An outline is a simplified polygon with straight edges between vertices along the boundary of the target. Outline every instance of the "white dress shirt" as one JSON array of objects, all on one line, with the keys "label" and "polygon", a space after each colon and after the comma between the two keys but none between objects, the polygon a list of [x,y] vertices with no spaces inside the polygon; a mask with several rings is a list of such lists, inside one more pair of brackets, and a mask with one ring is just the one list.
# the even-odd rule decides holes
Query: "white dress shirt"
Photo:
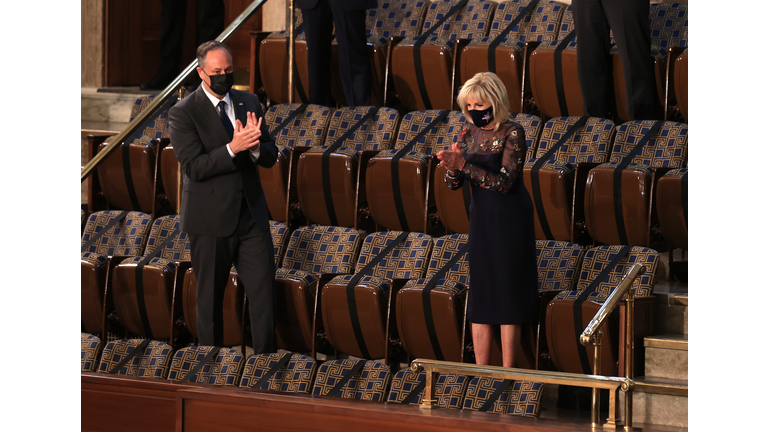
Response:
[{"label": "white dress shirt", "polygon": [[[235,127],[235,122],[236,120],[233,106],[228,92],[222,100],[212,94],[206,90],[205,86],[201,82],[201,85],[206,95],[209,99],[218,113],[219,109],[218,104],[222,101],[226,103],[226,114],[232,124],[234,131]],[[260,147],[255,150],[250,150],[253,160],[256,161],[260,155]],[[231,149],[229,144],[226,145],[227,150],[232,158],[235,158],[235,154]]]}]

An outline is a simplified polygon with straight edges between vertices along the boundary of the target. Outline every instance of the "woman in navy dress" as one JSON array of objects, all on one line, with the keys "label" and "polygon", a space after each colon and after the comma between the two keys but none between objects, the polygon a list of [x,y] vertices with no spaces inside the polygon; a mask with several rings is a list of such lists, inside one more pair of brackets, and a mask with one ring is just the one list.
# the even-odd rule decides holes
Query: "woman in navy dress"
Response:
[{"label": "woman in navy dress", "polygon": [[509,119],[507,91],[497,75],[483,71],[467,81],[460,91],[457,101],[468,120],[450,151],[440,151],[437,157],[447,169],[445,180],[451,190],[459,189],[464,181],[469,181],[471,186],[469,242],[470,284],[467,315],[472,325],[472,336],[477,364],[489,364],[491,344],[494,326],[500,325],[503,367],[514,367],[516,355],[521,348],[520,344],[522,325],[538,320],[537,266],[533,209],[532,201],[521,177],[527,149],[524,128]]}]

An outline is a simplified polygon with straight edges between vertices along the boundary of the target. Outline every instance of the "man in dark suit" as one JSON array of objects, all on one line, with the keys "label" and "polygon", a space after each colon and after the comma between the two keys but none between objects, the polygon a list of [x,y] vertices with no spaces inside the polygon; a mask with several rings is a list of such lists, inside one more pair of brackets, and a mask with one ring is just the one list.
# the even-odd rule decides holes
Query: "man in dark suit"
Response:
[{"label": "man in dark suit", "polygon": [[584,103],[584,114],[609,119],[609,113],[612,109],[613,95],[612,61],[610,55],[610,32],[612,29],[621,59],[627,96],[628,112],[631,120],[654,119],[654,80],[650,55],[651,42],[649,21],[650,5],[649,0],[573,0],[573,8],[577,41],[577,67],[580,85]]},{"label": "man in dark suit", "polygon": [[271,167],[277,159],[277,149],[267,130],[259,100],[255,95],[230,89],[234,82],[231,51],[223,44],[216,41],[202,43],[197,51],[198,73],[203,83],[191,94],[169,110],[170,139],[184,176],[181,210],[181,229],[189,234],[192,264],[197,280],[197,324],[200,345],[222,346],[223,340],[222,299],[231,265],[234,263],[248,299],[254,351],[258,353],[274,352],[273,286],[275,269],[267,206],[259,181],[258,166]]},{"label": "man in dark suit", "polygon": [[333,27],[335,23],[335,33],[338,45],[339,59],[339,70],[346,101],[349,106],[370,106],[370,85],[371,73],[367,45],[367,37],[365,27],[365,10],[378,7],[377,0],[295,0],[295,6],[302,10],[308,53],[309,85],[309,102],[326,106],[334,106],[330,88],[331,61],[331,43],[333,39]]}]

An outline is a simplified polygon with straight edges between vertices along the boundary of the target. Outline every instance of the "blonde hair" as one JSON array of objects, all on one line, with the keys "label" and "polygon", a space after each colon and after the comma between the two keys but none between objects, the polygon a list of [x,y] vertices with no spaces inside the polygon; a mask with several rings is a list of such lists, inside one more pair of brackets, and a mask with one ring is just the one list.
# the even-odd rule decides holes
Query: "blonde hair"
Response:
[{"label": "blonde hair", "polygon": [[466,106],[466,99],[471,96],[481,101],[490,103],[493,108],[493,113],[494,131],[498,130],[500,124],[505,122],[509,116],[508,94],[504,85],[498,76],[491,72],[481,72],[476,74],[471,78],[467,80],[461,88],[458,95],[457,100],[458,105],[467,119],[471,119]]}]

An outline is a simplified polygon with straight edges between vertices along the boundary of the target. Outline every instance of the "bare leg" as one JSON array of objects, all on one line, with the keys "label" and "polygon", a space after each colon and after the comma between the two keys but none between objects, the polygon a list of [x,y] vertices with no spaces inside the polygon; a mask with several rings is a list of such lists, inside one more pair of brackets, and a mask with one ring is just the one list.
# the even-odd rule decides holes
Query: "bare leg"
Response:
[{"label": "bare leg", "polygon": [[515,367],[515,356],[520,349],[522,325],[501,325],[501,340],[503,363],[503,367]]},{"label": "bare leg", "polygon": [[488,324],[480,324],[472,323],[471,326],[476,364],[481,365],[489,365],[490,361],[490,351],[493,332],[492,331],[492,326]]}]

